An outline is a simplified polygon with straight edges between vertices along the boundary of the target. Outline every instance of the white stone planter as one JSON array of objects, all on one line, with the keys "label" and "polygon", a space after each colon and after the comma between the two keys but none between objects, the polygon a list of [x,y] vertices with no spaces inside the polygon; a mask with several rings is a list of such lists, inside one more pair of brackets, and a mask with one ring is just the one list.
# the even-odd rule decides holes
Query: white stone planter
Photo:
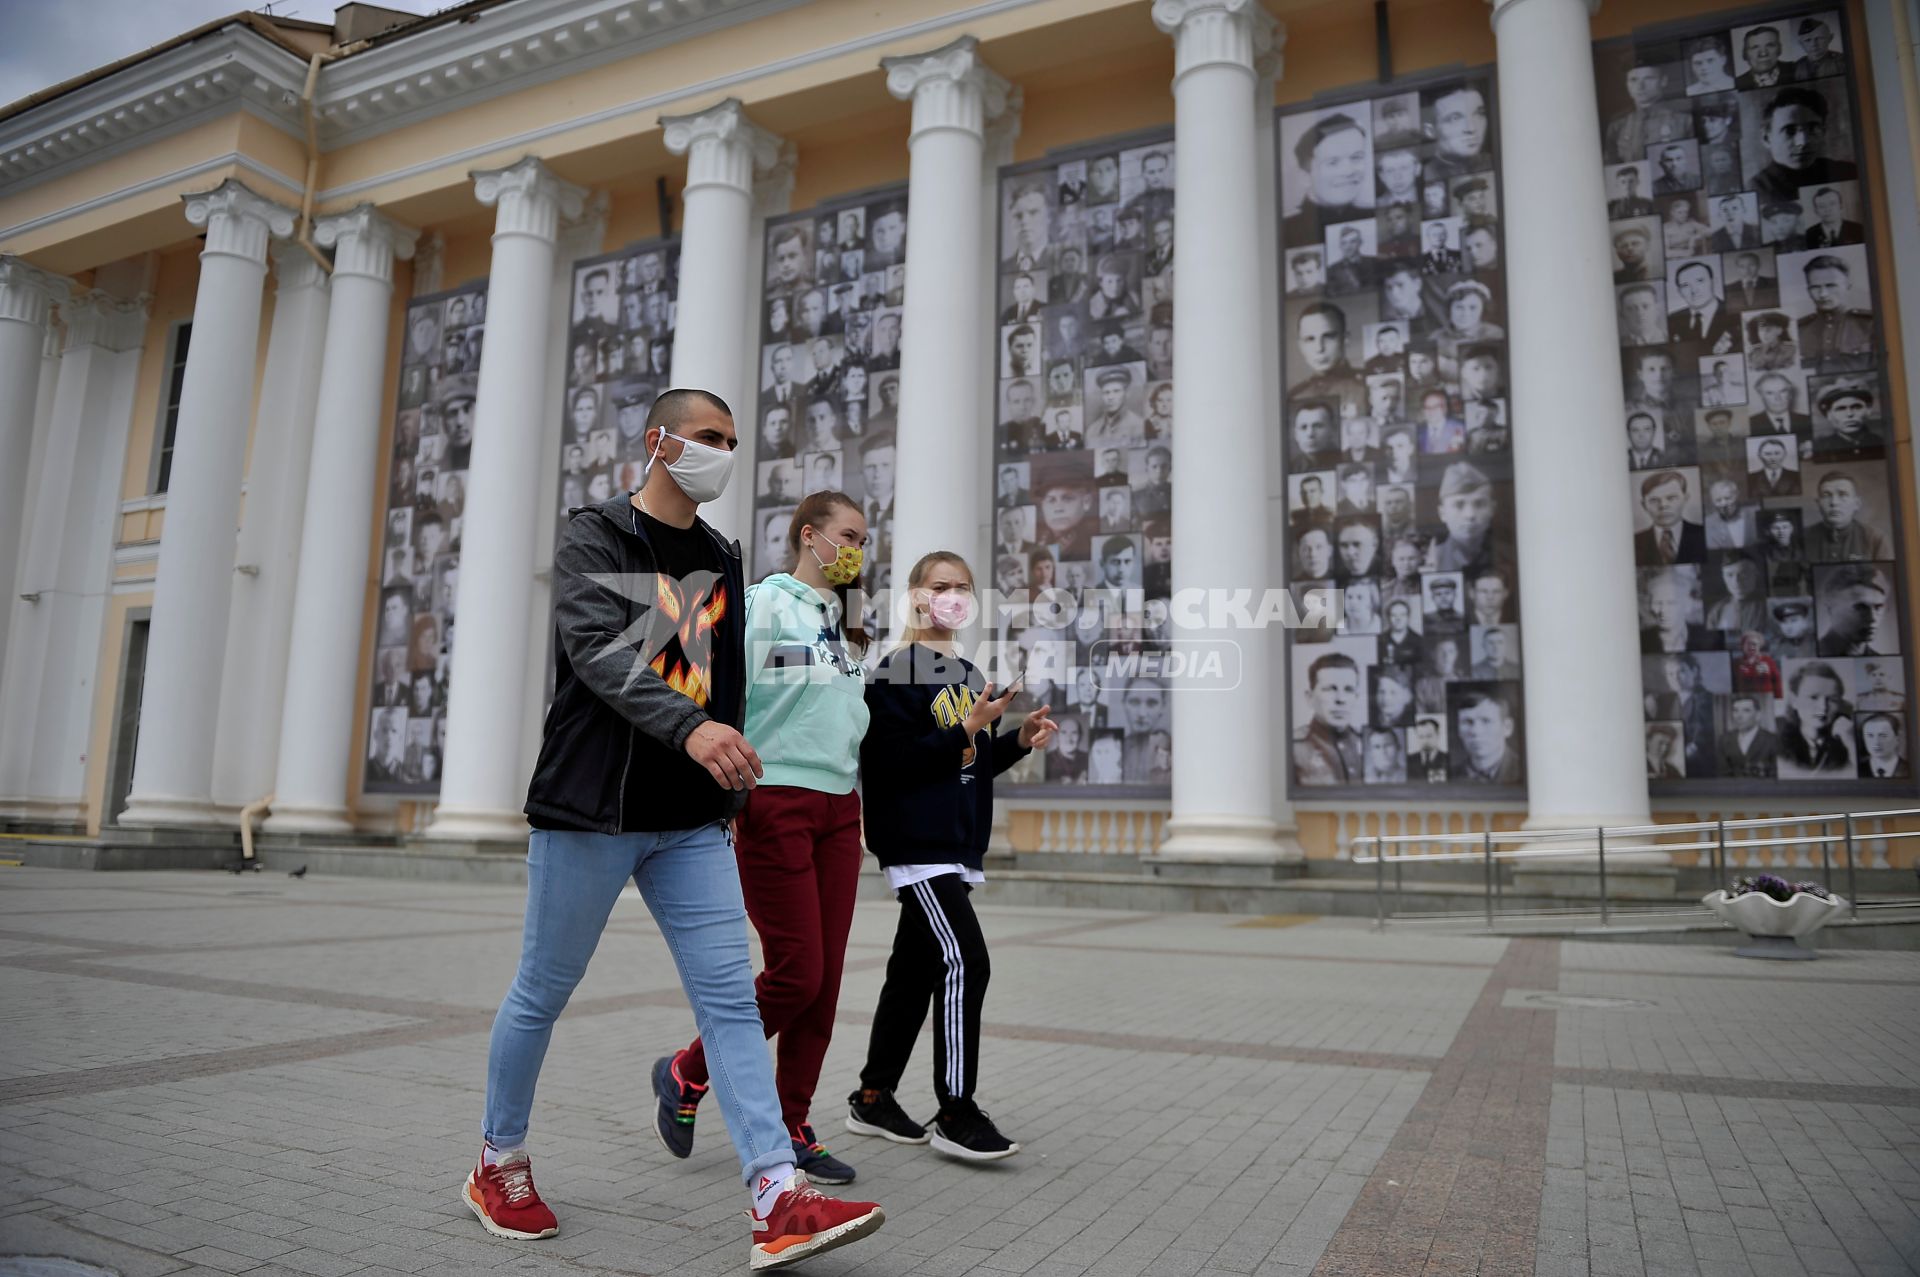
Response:
[{"label": "white stone planter", "polygon": [[1717,890],[1703,897],[1702,903],[1725,922],[1760,942],[1756,945],[1736,950],[1739,956],[1812,958],[1812,951],[1799,948],[1794,942],[1816,931],[1847,908],[1847,902],[1838,897],[1825,898],[1798,891],[1787,901],[1778,901],[1762,892],[1751,892],[1731,896],[1726,890]]}]

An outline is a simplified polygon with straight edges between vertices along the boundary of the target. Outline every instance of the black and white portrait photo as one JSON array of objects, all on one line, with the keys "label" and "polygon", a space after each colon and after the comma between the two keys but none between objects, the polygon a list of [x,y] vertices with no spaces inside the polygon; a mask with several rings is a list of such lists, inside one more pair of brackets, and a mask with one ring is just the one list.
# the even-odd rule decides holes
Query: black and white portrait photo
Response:
[{"label": "black and white portrait photo", "polygon": [[[1337,626],[1291,631],[1293,783],[1377,795],[1410,787],[1483,796],[1488,785],[1520,789],[1525,756],[1516,743],[1523,682],[1512,485],[1513,438],[1528,427],[1510,413],[1501,202],[1492,76],[1480,72],[1281,113],[1276,141],[1282,215],[1283,453],[1287,481],[1286,570],[1295,586],[1320,581],[1339,591],[1344,612]],[[1644,306],[1644,342],[1665,348],[1668,309],[1663,244],[1652,196],[1653,170],[1643,145],[1608,184],[1623,216],[1639,220],[1637,234],[1617,241],[1613,266],[1626,305]],[[1477,681],[1498,689],[1467,702],[1449,690]],[[1458,717],[1466,734],[1447,747]]]},{"label": "black and white portrait photo", "polygon": [[[369,695],[369,744],[361,778],[366,792],[433,795],[439,785],[468,473],[474,441],[478,373],[484,347],[485,283],[411,300],[407,305],[380,551],[379,597]],[[581,482],[590,452],[605,450],[598,393],[593,384],[619,335],[617,272],[575,277],[568,316],[569,346],[585,350],[575,364],[589,380],[566,379],[560,411],[571,416],[570,398],[581,388],[587,391],[578,431],[561,426],[562,446],[579,454],[574,482]]]},{"label": "black and white portrait photo", "polygon": [[[1075,688],[1070,720],[1046,756],[1024,760],[1007,777],[1015,785],[1165,786],[1169,781],[1173,743],[1164,688],[1109,671],[1168,645],[1164,603],[1171,589],[1172,468],[1176,154],[1170,139],[1099,147],[1001,171],[994,352],[994,584],[1013,605],[993,621],[1002,647],[1024,653],[1027,682],[1014,709],[1036,708],[1050,688]],[[1322,297],[1328,284],[1325,241],[1318,233],[1289,264],[1290,292]],[[1371,222],[1362,233],[1360,257],[1376,238]],[[1022,608],[1017,600],[1044,598],[1048,605]]]},{"label": "black and white portrait photo", "polygon": [[1886,421],[1885,348],[1870,252],[1871,173],[1863,172],[1847,17],[1836,9],[1782,8],[1734,22],[1701,20],[1656,44],[1622,38],[1594,46],[1602,113],[1603,177],[1616,283],[1616,322],[1622,349],[1643,651],[1649,653],[1648,776],[1658,794],[1664,785],[1818,782],[1822,790],[1906,775],[1910,725],[1894,705],[1873,724],[1874,765],[1854,697],[1863,660],[1897,665],[1905,615]]}]

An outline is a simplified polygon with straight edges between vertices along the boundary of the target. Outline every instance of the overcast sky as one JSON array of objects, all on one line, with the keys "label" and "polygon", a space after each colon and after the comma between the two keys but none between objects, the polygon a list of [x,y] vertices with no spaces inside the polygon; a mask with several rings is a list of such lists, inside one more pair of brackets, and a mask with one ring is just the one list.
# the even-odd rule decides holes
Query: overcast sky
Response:
[{"label": "overcast sky", "polygon": [[[335,0],[279,0],[270,6],[242,0],[0,0],[0,106],[138,52],[214,19],[250,8],[269,8],[279,16],[330,23]],[[444,7],[453,0],[380,0],[384,7],[423,13]]]}]

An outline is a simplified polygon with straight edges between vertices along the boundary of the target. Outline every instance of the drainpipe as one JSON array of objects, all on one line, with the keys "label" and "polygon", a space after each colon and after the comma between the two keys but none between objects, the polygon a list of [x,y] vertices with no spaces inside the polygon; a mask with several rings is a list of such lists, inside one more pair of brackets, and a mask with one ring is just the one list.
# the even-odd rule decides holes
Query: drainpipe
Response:
[{"label": "drainpipe", "polygon": [[320,71],[325,63],[366,48],[370,41],[363,39],[317,52],[311,57],[301,97],[306,147],[306,165],[300,217],[295,241],[328,275],[332,273],[332,262],[312,240],[313,208],[316,195],[320,158],[314,102]]}]

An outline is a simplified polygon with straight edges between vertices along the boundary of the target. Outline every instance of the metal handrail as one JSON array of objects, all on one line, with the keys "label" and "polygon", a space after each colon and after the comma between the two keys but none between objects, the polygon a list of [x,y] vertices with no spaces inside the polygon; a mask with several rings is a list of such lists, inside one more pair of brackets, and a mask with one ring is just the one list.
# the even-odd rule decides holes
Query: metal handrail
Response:
[{"label": "metal handrail", "polygon": [[[1855,849],[1857,821],[1920,818],[1920,808],[1861,811],[1626,826],[1359,836],[1350,841],[1352,863],[1375,866],[1376,927],[1387,922],[1385,867],[1393,865],[1395,898],[1403,892],[1402,868],[1408,864],[1482,863],[1485,920],[1491,928],[1504,896],[1498,865],[1501,861],[1560,860],[1589,855],[1596,857],[1601,925],[1610,925],[1611,906],[1607,890],[1607,842],[1615,842],[1615,858],[1653,853],[1706,852],[1709,867],[1718,875],[1727,873],[1727,851],[1789,846],[1820,849],[1822,878],[1831,891],[1832,846],[1844,846],[1849,914],[1857,918],[1860,907]],[[1821,832],[1728,839],[1727,832],[1816,825]],[[1920,830],[1875,831],[1871,837],[1882,842],[1920,838]],[[1712,831],[1711,839],[1645,842],[1644,838]],[[1461,849],[1402,854],[1388,849],[1415,845],[1425,848],[1456,847]],[[1844,827],[1840,834],[1830,832],[1837,821]],[[1592,839],[1568,846],[1564,839]],[[1622,839],[1633,840],[1630,847],[1619,846]]]}]

